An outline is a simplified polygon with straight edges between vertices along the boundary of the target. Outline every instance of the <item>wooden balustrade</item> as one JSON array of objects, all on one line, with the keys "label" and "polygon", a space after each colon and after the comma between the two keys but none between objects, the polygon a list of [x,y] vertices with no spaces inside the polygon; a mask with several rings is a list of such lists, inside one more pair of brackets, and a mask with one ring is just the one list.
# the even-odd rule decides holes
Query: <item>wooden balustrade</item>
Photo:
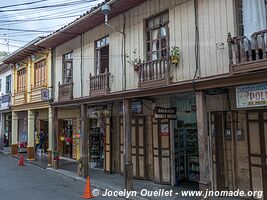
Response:
[{"label": "wooden balustrade", "polygon": [[163,58],[151,61],[141,63],[139,66],[139,88],[157,87],[170,84],[170,61],[169,57],[164,57],[166,58]]},{"label": "wooden balustrade", "polygon": [[109,78],[110,74],[106,69],[104,73],[98,75],[92,76],[92,75],[90,72],[89,79],[89,92],[90,96],[94,96],[105,95],[109,93],[110,92],[109,83]]},{"label": "wooden balustrade", "polygon": [[73,99],[73,83],[62,84],[61,85],[59,81],[58,87],[59,91],[58,89],[58,100],[60,101],[64,101]]},{"label": "wooden balustrade", "polygon": [[267,67],[266,63],[267,59],[267,48],[266,50],[267,42],[267,29],[252,34],[251,38],[248,38],[244,36],[238,37],[232,37],[230,33],[228,35],[228,44],[229,56],[230,72],[233,74],[241,73],[259,70],[266,69]]}]

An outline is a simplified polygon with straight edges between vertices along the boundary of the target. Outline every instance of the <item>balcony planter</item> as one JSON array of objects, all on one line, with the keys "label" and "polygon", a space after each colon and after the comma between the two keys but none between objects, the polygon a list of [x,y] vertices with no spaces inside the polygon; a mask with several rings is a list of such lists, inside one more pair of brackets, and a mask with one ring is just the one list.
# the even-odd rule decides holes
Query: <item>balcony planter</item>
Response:
[{"label": "balcony planter", "polygon": [[137,72],[139,71],[140,65],[138,64],[134,64],[133,68],[134,66],[134,71]]},{"label": "balcony planter", "polygon": [[179,59],[180,53],[179,47],[174,46],[174,48],[173,46],[170,53],[170,57],[171,63],[177,65],[179,63]]}]

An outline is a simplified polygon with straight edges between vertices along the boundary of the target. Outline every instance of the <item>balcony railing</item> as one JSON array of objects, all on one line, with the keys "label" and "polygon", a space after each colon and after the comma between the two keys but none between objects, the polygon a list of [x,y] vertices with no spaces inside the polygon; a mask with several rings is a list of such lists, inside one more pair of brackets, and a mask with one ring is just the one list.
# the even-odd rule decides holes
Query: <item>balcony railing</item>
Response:
[{"label": "balcony railing", "polygon": [[144,88],[157,87],[167,85],[169,85],[171,81],[170,74],[170,60],[167,56],[166,58],[163,58],[147,62],[144,62],[140,64],[139,69],[139,88]]},{"label": "balcony railing", "polygon": [[229,33],[228,36],[229,60],[230,68],[230,72],[233,74],[243,73],[248,72],[267,69],[267,48],[266,50],[267,44],[267,29],[257,32],[253,33],[251,39],[248,38],[244,36],[240,37],[232,37]]},{"label": "balcony railing", "polygon": [[92,75],[90,72],[89,79],[89,85],[90,83],[89,90],[89,94],[91,97],[94,96],[105,95],[109,93],[110,92],[109,81],[110,74],[106,69],[104,73],[98,75],[92,76]]},{"label": "balcony railing", "polygon": [[59,86],[58,90],[59,88],[58,95],[58,101],[64,101],[73,99],[73,83],[60,84],[60,83],[59,81],[58,88]]},{"label": "balcony railing", "polygon": [[15,92],[14,95],[14,105],[19,105],[26,104],[27,102],[27,95],[26,91],[21,91],[19,92]]}]

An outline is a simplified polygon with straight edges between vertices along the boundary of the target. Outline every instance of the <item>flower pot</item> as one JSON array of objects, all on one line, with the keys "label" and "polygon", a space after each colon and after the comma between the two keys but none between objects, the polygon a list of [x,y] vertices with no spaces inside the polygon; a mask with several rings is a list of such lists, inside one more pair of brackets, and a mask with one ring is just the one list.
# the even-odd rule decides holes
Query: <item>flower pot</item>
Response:
[{"label": "flower pot", "polygon": [[171,63],[174,64],[178,64],[179,62],[179,57],[174,56],[172,57],[171,58]]},{"label": "flower pot", "polygon": [[64,136],[60,136],[60,140],[61,142],[65,141],[65,137]]},{"label": "flower pot", "polygon": [[136,64],[134,66],[134,71],[137,71],[135,72],[139,71],[139,66],[140,65]]}]

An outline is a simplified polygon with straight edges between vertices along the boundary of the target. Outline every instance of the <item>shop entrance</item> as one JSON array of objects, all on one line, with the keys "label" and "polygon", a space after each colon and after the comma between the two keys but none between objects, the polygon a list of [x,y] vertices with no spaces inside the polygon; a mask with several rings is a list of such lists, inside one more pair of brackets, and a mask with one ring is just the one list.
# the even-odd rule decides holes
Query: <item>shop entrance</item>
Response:
[{"label": "shop entrance", "polygon": [[[140,179],[144,179],[146,178],[145,167],[145,161],[146,161],[145,157],[146,149],[145,145],[144,122],[144,117],[132,117],[132,155],[133,169],[133,173],[134,177]],[[125,171],[124,170],[124,140],[123,121],[123,117],[119,120],[121,121],[120,126],[120,147],[121,167],[121,172]]]},{"label": "shop entrance", "polygon": [[11,144],[11,136],[12,138],[11,134],[12,118],[11,114],[5,114],[4,117],[4,136],[5,134],[4,145],[5,147],[9,147]]},{"label": "shop entrance", "polygon": [[72,146],[73,130],[73,121],[71,119],[69,120],[66,119],[61,121],[63,129],[62,128],[62,133],[60,137],[60,141],[61,141],[62,148],[59,149],[62,149],[62,156],[64,157],[73,158],[72,150]]},{"label": "shop entrance", "polygon": [[175,151],[175,167],[176,183],[178,186],[180,181],[186,181],[199,182],[199,170],[198,147],[198,141],[197,126],[196,107],[195,96],[187,96],[182,98],[178,98],[175,100],[177,109],[177,119],[174,123],[174,139],[175,147],[174,145]]},{"label": "shop entrance", "polygon": [[93,119],[89,119],[89,125],[90,129],[89,134],[89,155],[90,167],[93,168],[98,168],[103,169],[104,165],[104,130],[102,126],[103,122],[102,122],[101,118],[97,118]]},{"label": "shop entrance", "polygon": [[266,199],[267,195],[267,111],[247,111],[248,137],[249,162],[250,174],[250,183],[252,191],[263,191],[265,196],[261,199]]}]

